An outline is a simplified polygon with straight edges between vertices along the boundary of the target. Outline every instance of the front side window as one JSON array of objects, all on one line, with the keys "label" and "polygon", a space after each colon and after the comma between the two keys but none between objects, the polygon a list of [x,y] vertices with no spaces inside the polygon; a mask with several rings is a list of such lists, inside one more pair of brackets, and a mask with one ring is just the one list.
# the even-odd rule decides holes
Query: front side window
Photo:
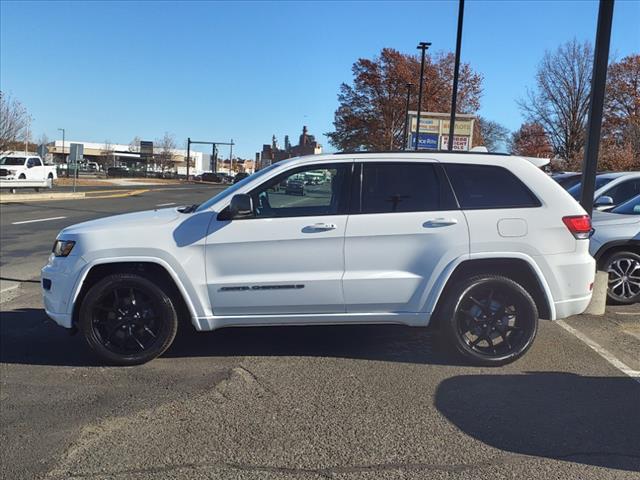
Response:
[{"label": "front side window", "polygon": [[603,194],[603,195],[611,197],[613,200],[613,204],[617,205],[635,196],[636,195],[640,194],[640,179],[631,179],[633,180],[628,180],[621,183],[612,187]]},{"label": "front side window", "polygon": [[460,205],[462,209],[526,208],[540,206],[540,202],[523,183],[513,173],[502,167],[487,165],[453,164],[446,164],[445,169],[450,180]]},{"label": "front side window", "polygon": [[398,162],[388,163],[371,162],[362,164],[362,182],[361,213],[390,213],[432,211],[451,209],[456,208],[453,198],[450,194],[448,186],[441,181],[434,165],[429,163],[402,163]]},{"label": "front side window", "polygon": [[613,213],[629,215],[640,215],[640,195],[638,195],[633,198],[613,209],[610,211]]},{"label": "front side window", "polygon": [[291,170],[269,180],[251,193],[255,210],[255,217],[260,218],[333,215],[345,213],[346,209],[345,203],[348,196],[346,195],[347,181],[352,168],[352,163],[315,166],[307,166]]}]

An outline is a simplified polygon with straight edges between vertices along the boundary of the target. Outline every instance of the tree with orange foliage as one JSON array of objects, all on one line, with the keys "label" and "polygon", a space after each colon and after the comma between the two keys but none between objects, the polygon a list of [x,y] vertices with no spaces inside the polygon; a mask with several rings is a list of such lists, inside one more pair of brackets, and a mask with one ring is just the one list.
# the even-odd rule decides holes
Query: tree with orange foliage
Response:
[{"label": "tree with orange foliage", "polygon": [[551,158],[553,155],[553,148],[543,127],[538,123],[532,122],[522,124],[517,131],[512,133],[509,145],[509,149],[512,154],[532,157],[545,158]]},{"label": "tree with orange foliage", "polygon": [[[361,58],[352,65],[353,85],[342,83],[338,96],[339,106],[335,113],[334,122],[335,131],[327,133],[331,144],[341,150],[392,150],[401,149],[404,143],[402,137],[405,118],[406,84],[411,82],[415,85],[410,100],[411,109],[417,109],[418,86],[420,73],[420,58],[416,55],[407,55],[393,49],[386,48],[381,51],[380,55],[372,59]],[[424,86],[422,105],[422,111],[448,112],[450,108],[454,61],[454,55],[449,53],[432,56],[428,54],[425,65]],[[480,106],[480,98],[482,91],[482,77],[467,64],[461,64],[460,71],[458,102],[458,113],[476,113]]]}]

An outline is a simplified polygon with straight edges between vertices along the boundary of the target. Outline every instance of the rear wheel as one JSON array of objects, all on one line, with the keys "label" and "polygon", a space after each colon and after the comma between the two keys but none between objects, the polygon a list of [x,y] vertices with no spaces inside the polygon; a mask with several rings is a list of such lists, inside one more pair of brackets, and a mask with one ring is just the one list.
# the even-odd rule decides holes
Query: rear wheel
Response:
[{"label": "rear wheel", "polygon": [[176,310],[169,296],[156,284],[144,277],[134,274],[125,273],[110,275],[99,281],[88,291],[81,304],[79,320],[79,328],[88,344],[104,362],[119,365],[133,365],[145,363],[162,354],[172,343],[177,331],[178,321]]},{"label": "rear wheel", "polygon": [[640,301],[640,255],[629,251],[621,251],[611,254],[604,262],[604,270],[609,273],[607,294],[611,303],[624,304],[632,304]]},{"label": "rear wheel", "polygon": [[457,352],[476,365],[498,366],[513,362],[524,354],[530,347],[537,333],[538,313],[535,303],[530,295],[521,285],[505,277],[494,275],[481,275],[464,280],[456,285],[448,295],[443,311],[443,329],[447,339]]}]

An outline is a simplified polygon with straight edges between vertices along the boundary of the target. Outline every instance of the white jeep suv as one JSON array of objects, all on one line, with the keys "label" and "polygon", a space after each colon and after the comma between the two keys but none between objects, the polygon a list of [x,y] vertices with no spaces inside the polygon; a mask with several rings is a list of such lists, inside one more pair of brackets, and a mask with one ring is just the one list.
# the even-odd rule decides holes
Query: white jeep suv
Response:
[{"label": "white jeep suv", "polygon": [[[419,327],[434,325],[467,360],[486,365],[499,365],[513,361],[527,351],[536,336],[538,318],[555,319],[583,312],[590,301],[595,265],[588,251],[591,221],[582,208],[560,186],[525,158],[477,153],[368,153],[307,156],[279,162],[242,180],[199,206],[172,208],[114,216],[72,226],[60,232],[47,265],[41,271],[46,313],[61,326],[79,329],[88,343],[105,362],[124,365],[144,363],[160,355],[172,344],[181,317],[189,318],[197,331],[233,326],[377,323],[393,323]],[[320,181],[305,182],[303,196],[282,187],[312,176]]]}]

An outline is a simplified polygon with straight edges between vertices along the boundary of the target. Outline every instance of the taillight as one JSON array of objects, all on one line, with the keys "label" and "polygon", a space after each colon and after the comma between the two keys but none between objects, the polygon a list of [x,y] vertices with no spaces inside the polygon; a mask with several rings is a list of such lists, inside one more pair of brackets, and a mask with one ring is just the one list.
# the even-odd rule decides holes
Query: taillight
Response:
[{"label": "taillight", "polygon": [[591,218],[587,215],[578,215],[576,216],[566,216],[562,218],[564,223],[575,238],[580,239],[587,239],[590,237],[592,229]]}]

